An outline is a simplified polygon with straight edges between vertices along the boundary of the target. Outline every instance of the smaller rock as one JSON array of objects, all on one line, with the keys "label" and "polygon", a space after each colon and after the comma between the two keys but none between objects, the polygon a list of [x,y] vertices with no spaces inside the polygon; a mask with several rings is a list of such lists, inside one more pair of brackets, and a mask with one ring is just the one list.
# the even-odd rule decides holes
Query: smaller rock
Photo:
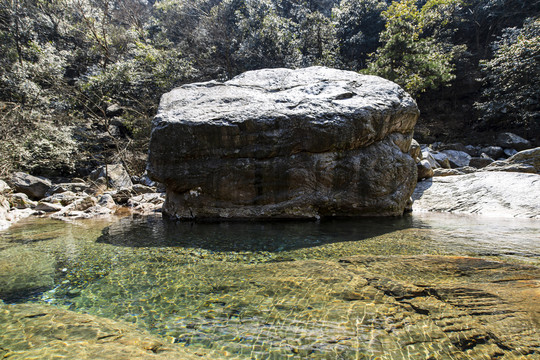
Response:
[{"label": "smaller rock", "polygon": [[410,146],[409,153],[414,160],[418,163],[421,159],[422,161],[422,151],[420,145],[417,141],[413,139]]},{"label": "smaller rock", "polygon": [[445,144],[440,143],[437,147],[437,151],[450,150],[460,151],[463,152],[467,152],[467,149],[465,145],[461,143],[457,143]]},{"label": "smaller rock", "polygon": [[535,174],[536,170],[533,166],[525,164],[512,164],[505,161],[500,160],[494,162],[487,166],[482,169],[484,171],[495,171],[510,172],[531,173]]},{"label": "smaller rock", "polygon": [[476,172],[477,170],[476,168],[469,166],[463,166],[465,167],[460,167],[455,169],[465,174],[468,174]]},{"label": "smaller rock", "polygon": [[469,166],[476,167],[474,168],[480,169],[485,167],[494,162],[494,160],[488,157],[472,157],[470,161],[469,162]]},{"label": "smaller rock", "polygon": [[37,206],[37,202],[35,201],[30,200],[27,194],[23,193],[14,193],[16,194],[11,194],[8,198],[12,208],[21,209],[34,208]]},{"label": "smaller rock", "polygon": [[59,193],[68,192],[80,193],[88,190],[89,189],[89,185],[88,185],[84,182],[76,182],[74,183],[62,183],[54,185],[50,188],[46,195],[48,196],[51,195]]},{"label": "smaller rock", "polygon": [[122,189],[110,193],[116,203],[122,205],[126,204],[129,199],[133,196],[136,195],[131,189],[132,188],[122,188]]},{"label": "smaller rock", "polygon": [[9,186],[5,181],[1,180],[0,181],[0,194],[3,194],[8,192],[12,190],[11,189]]},{"label": "smaller rock", "polygon": [[138,195],[150,193],[155,193],[156,191],[156,189],[151,187],[140,184],[135,184],[134,186],[133,184],[132,190],[134,193]]},{"label": "smaller rock", "polygon": [[425,160],[421,160],[417,165],[418,181],[429,178],[433,177],[433,169],[430,163],[427,159],[423,159]]},{"label": "smaller rock", "polygon": [[450,162],[447,155],[445,153],[439,152],[432,152],[431,154],[433,157],[442,168],[445,168],[450,169],[451,167]]},{"label": "smaller rock", "polygon": [[479,157],[481,153],[480,148],[476,146],[470,145],[466,145],[464,151],[468,153],[472,157]]},{"label": "smaller rock", "polygon": [[164,194],[160,193],[147,193],[145,194],[139,195],[129,199],[127,203],[128,208],[129,207],[133,209],[131,210],[140,213],[147,213],[161,211],[164,201],[165,201]]},{"label": "smaller rock", "polygon": [[433,170],[433,177],[440,177],[458,175],[465,175],[465,174],[457,169],[438,168]]},{"label": "smaller rock", "polygon": [[422,152],[422,154],[423,160],[427,160],[429,163],[432,169],[439,168],[440,166],[436,159],[433,156],[431,151],[428,148]]},{"label": "smaller rock", "polygon": [[510,163],[530,165],[536,169],[536,172],[540,174],[540,147],[521,151],[511,157],[507,161]]},{"label": "smaller rock", "polygon": [[461,167],[468,166],[471,158],[471,156],[465,152],[456,150],[445,150],[441,152],[443,153],[447,156],[449,161],[452,168],[457,168]]},{"label": "smaller rock", "polygon": [[57,193],[42,199],[42,201],[55,204],[59,204],[63,206],[67,206],[68,205],[75,201],[79,196],[76,194],[70,191],[66,191],[66,192]]},{"label": "smaller rock", "polygon": [[59,211],[63,209],[62,205],[58,203],[51,203],[41,200],[41,202],[40,200],[35,208],[36,211],[51,212],[55,212]]},{"label": "smaller rock", "polygon": [[33,176],[29,174],[21,172],[17,172],[13,174],[10,180],[11,185],[17,193],[18,192],[23,193],[29,196],[30,198],[38,200],[43,198],[52,185],[51,181],[45,178]]},{"label": "smaller rock", "polygon": [[504,149],[504,154],[508,157],[510,157],[516,154],[517,152],[518,154],[518,151],[514,149]]},{"label": "smaller rock", "polygon": [[106,193],[108,194],[103,194],[99,196],[98,200],[98,204],[99,206],[111,209],[115,209],[117,206],[112,196],[113,195]]},{"label": "smaller rock", "polygon": [[509,132],[505,132],[498,135],[496,139],[496,144],[503,148],[511,148],[515,149],[519,151],[525,150],[531,147],[531,143],[527,140],[515,134]]},{"label": "smaller rock", "polygon": [[504,156],[504,151],[502,147],[496,146],[489,146],[481,149],[481,153],[485,153],[488,156],[493,159],[498,159]]},{"label": "smaller rock", "polygon": [[[108,186],[114,189],[129,188],[133,186],[133,184],[129,175],[125,169],[122,164],[113,164],[109,165],[104,165],[93,171],[90,175],[90,179],[96,181],[101,178],[108,179]],[[104,184],[107,184],[106,179]]]},{"label": "smaller rock", "polygon": [[107,116],[113,118],[111,117],[120,116],[123,112],[123,108],[118,104],[112,104],[106,108],[106,114]]}]

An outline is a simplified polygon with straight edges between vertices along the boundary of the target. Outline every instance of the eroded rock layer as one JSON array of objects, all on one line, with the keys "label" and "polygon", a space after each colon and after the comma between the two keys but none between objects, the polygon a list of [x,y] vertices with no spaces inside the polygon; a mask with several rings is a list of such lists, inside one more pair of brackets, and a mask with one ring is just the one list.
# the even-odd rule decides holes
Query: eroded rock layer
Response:
[{"label": "eroded rock layer", "polygon": [[416,165],[408,153],[418,112],[415,102],[396,84],[377,77],[360,75],[356,73],[318,67],[297,70],[271,69],[248,72],[224,83],[212,82],[193,84],[180,87],[163,96],[158,113],[154,120],[149,153],[148,172],[152,178],[167,185],[167,198],[163,212],[179,218],[315,218],[321,216],[389,216],[402,214],[416,183]]}]

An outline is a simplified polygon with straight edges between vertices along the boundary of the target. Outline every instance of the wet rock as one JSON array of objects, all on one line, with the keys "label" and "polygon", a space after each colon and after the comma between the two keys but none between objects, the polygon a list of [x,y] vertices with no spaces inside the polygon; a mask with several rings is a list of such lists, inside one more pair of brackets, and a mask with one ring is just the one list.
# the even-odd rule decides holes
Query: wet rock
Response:
[{"label": "wet rock", "polygon": [[430,162],[425,159],[420,161],[417,165],[418,181],[432,177],[434,173],[434,171],[431,166]]},{"label": "wet rock", "polygon": [[96,181],[99,179],[103,179],[104,183],[108,185],[108,187],[115,189],[125,188],[129,188],[133,186],[131,179],[129,175],[125,169],[122,164],[111,164],[107,165],[101,166],[95,170],[90,174],[90,180]]},{"label": "wet rock", "polygon": [[10,179],[10,184],[14,191],[23,193],[27,195],[34,200],[38,200],[43,198],[52,185],[50,180],[46,179],[47,178],[33,176],[26,173],[20,172],[15,172]]},{"label": "wet rock", "polygon": [[[55,261],[50,255],[29,250],[22,247],[18,246],[2,250],[2,255],[0,258],[0,298],[6,301],[12,301],[32,294],[36,292],[49,289],[54,285],[55,265]],[[5,335],[1,330],[0,334]]]},{"label": "wet rock", "polygon": [[496,140],[496,145],[501,146],[499,147],[506,148],[515,149],[519,151],[525,150],[531,147],[531,143],[527,140],[515,134],[508,132],[504,132],[506,133],[501,133],[497,135]]},{"label": "wet rock", "polygon": [[465,152],[461,151],[453,150],[445,150],[441,152],[444,153],[447,157],[449,161],[452,168],[457,168],[461,167],[468,166],[471,158],[471,156]]},{"label": "wet rock", "polygon": [[144,360],[157,359],[168,360],[173,359],[198,360],[206,358],[222,359],[226,356],[220,352],[201,349],[193,350],[185,349],[167,343],[165,339],[159,338],[137,329],[135,325],[90,315],[77,313],[49,306],[21,304],[19,305],[0,305],[0,331],[3,335],[0,351],[5,351],[5,356],[15,359],[54,359],[58,358],[81,359],[125,360],[138,359]]},{"label": "wet rock", "polygon": [[516,217],[540,219],[540,197],[530,195],[533,194],[540,194],[540,176],[536,174],[513,173],[507,172],[477,172],[470,174],[458,176],[437,177],[419,182],[413,195],[413,211],[429,211],[450,212],[498,217]]},{"label": "wet rock", "polygon": [[152,179],[165,184],[168,193],[163,212],[178,218],[314,218],[322,216],[401,215],[417,178],[415,162],[408,153],[418,112],[415,102],[399,86],[380,78],[320,67],[296,70],[272,69],[248,72],[224,83],[213,82],[185,85],[164,95],[153,123],[147,170]]}]

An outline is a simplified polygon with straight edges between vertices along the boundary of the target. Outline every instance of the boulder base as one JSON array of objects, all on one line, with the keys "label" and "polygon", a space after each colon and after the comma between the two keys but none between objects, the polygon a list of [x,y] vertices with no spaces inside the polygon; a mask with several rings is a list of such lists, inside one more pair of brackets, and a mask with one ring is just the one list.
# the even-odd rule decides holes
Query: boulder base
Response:
[{"label": "boulder base", "polygon": [[187,85],[173,90],[162,97],[158,113],[154,120],[149,153],[148,172],[152,179],[165,184],[168,191],[163,213],[183,219],[198,218],[316,218],[320,216],[386,216],[401,215],[416,183],[416,164],[408,153],[418,112],[415,102],[396,84],[377,77],[319,67],[298,70],[272,69],[248,72],[224,83],[212,82]]}]

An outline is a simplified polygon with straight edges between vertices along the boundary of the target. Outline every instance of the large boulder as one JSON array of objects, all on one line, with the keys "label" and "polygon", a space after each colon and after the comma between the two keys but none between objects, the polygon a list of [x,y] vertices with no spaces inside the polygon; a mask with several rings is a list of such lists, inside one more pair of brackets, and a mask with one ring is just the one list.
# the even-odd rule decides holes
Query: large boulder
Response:
[{"label": "large boulder", "polygon": [[21,172],[17,172],[12,175],[10,180],[10,184],[13,189],[17,192],[23,193],[27,195],[31,198],[37,200],[43,198],[52,185],[51,181],[45,178],[33,176],[29,174]]},{"label": "large boulder", "polygon": [[415,101],[395,83],[376,77],[320,67],[313,67],[299,70],[271,69],[247,72],[225,83],[216,82],[198,83],[177,88],[162,97],[159,110],[153,122],[147,171],[153,180],[165,184],[167,192],[163,213],[179,218],[314,218],[324,216],[401,215],[416,183],[416,164],[409,154],[413,129],[419,113]]},{"label": "large boulder", "polygon": [[540,197],[532,195],[540,193],[540,175],[533,174],[502,172],[476,172],[467,175],[436,177],[418,183],[413,196],[413,211],[433,211],[483,215],[497,217],[516,217],[540,219]]}]

